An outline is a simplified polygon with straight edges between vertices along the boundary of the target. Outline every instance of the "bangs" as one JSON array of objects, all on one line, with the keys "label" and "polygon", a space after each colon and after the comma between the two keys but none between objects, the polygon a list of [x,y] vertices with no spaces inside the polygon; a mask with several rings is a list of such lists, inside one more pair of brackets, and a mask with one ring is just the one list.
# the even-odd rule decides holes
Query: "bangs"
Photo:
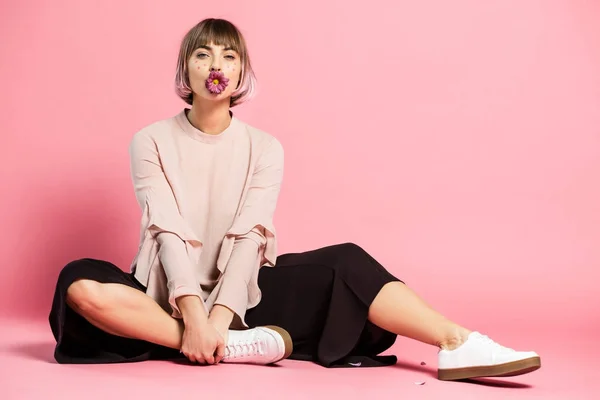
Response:
[{"label": "bangs", "polygon": [[213,44],[218,46],[229,47],[239,54],[242,54],[242,45],[239,33],[235,26],[224,20],[214,20],[210,21],[207,21],[203,28],[196,31],[194,37],[190,37],[190,46],[189,51],[192,52],[202,46],[206,46]]}]

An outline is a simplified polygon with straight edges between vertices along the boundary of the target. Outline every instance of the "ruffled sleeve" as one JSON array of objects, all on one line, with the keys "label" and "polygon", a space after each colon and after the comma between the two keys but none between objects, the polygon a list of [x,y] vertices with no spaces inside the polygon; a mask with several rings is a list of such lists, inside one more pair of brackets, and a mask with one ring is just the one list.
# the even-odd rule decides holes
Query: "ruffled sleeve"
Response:
[{"label": "ruffled sleeve", "polygon": [[[199,261],[202,243],[181,215],[180,208],[172,186],[165,176],[155,140],[149,135],[139,132],[132,140],[129,147],[131,174],[137,201],[143,211],[140,229],[140,245],[137,254],[132,263],[131,268],[138,280],[148,288],[147,294],[155,299],[165,310],[170,304],[173,317],[182,317],[175,302],[176,297],[185,294],[195,294],[202,298],[194,276],[193,268]],[[158,236],[162,233],[169,233],[173,235],[161,235],[160,243]],[[168,247],[159,252],[161,244]],[[174,237],[183,243],[173,242]],[[161,258],[167,262],[161,263]]]},{"label": "ruffled sleeve", "polygon": [[[260,302],[261,293],[257,283],[259,267],[265,266],[274,267],[277,259],[277,246],[276,231],[273,223],[273,219],[282,183],[284,168],[284,156],[283,147],[277,139],[271,137],[271,140],[257,161],[246,193],[243,199],[241,207],[223,241],[217,262],[217,267],[223,275],[221,280],[207,301],[210,305],[217,297],[221,299],[229,299],[238,317],[238,321],[245,327],[244,316],[245,310],[255,306]],[[247,284],[247,291],[234,291],[235,285],[231,285],[231,290],[226,293],[221,293],[222,288],[227,287],[226,283],[237,279],[228,277],[228,271],[231,267],[231,272],[236,271],[236,277],[243,276]],[[236,263],[235,268],[230,264]]]}]

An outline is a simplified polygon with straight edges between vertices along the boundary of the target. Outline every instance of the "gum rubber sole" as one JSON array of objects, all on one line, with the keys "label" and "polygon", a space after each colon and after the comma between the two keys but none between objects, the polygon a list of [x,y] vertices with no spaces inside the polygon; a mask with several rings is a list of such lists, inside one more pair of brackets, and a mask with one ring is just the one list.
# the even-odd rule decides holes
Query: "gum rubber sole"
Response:
[{"label": "gum rubber sole", "polygon": [[487,377],[507,377],[525,374],[536,370],[541,367],[541,361],[540,357],[532,357],[526,359],[497,365],[449,369],[438,369],[438,380],[456,380]]},{"label": "gum rubber sole", "polygon": [[283,357],[273,362],[275,363],[287,358],[290,356],[293,350],[293,342],[290,335],[286,330],[282,328],[277,326],[273,326],[269,325],[263,327],[272,330],[278,333],[283,339],[285,347],[285,351]]}]

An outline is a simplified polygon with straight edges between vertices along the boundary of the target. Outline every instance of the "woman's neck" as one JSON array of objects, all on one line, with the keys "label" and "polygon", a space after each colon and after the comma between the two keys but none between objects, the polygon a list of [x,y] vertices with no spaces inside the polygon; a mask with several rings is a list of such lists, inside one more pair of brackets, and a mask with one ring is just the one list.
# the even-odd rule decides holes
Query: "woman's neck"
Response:
[{"label": "woman's neck", "polygon": [[225,102],[197,102],[195,101],[187,115],[190,122],[194,127],[207,134],[211,134],[216,135],[221,133],[230,125],[231,119],[229,108],[229,101]]}]

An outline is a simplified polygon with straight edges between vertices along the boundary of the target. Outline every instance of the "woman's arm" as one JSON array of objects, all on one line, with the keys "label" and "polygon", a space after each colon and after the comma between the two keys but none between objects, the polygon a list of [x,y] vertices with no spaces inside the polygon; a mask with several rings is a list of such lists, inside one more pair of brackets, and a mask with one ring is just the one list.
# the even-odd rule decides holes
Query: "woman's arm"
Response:
[{"label": "woman's arm", "polygon": [[[261,155],[254,169],[249,188],[244,200],[240,213],[234,221],[224,240],[218,262],[219,269],[223,274],[217,288],[215,304],[221,305],[229,309],[228,317],[230,324],[235,312],[245,326],[244,318],[249,302],[256,300],[258,288],[255,283],[258,271],[264,260],[270,264],[274,261],[272,255],[276,250],[272,247],[268,249],[267,235],[271,238],[271,246],[274,246],[274,238],[275,234],[272,222],[283,178],[284,161],[283,148],[274,137]],[[265,257],[267,249],[271,256]]]},{"label": "woman's arm", "polygon": [[195,304],[199,303],[204,307],[200,292],[194,276],[193,268],[186,249],[186,241],[197,247],[202,247],[201,243],[179,213],[179,208],[172,190],[163,171],[157,144],[151,136],[142,131],[137,133],[133,138],[129,146],[131,172],[135,193],[139,204],[148,220],[145,234],[155,238],[159,245],[159,251],[158,255],[165,272],[169,296],[169,302],[173,310],[174,316],[180,317],[185,311],[180,309],[177,299],[183,296],[193,296],[197,298],[182,303],[184,308],[194,308],[193,313],[197,312]]},{"label": "woman's arm", "polygon": [[222,281],[215,303],[219,308],[215,307],[211,312],[210,319],[217,327],[220,332],[228,329],[236,313],[242,321],[244,318],[248,303],[248,288],[255,270],[259,268],[262,257],[262,251],[266,241],[259,228],[255,228],[246,235],[236,238],[231,256],[229,260],[227,268],[221,279]]},{"label": "woman's arm", "polygon": [[[169,303],[175,310],[181,314],[185,322],[192,321],[202,323],[206,322],[207,314],[197,285],[195,276],[191,267],[184,242],[177,236],[170,232],[162,232],[157,235],[157,240],[159,244],[159,257],[165,271],[167,278],[167,285],[169,296]],[[178,301],[184,296],[185,301]]]}]

